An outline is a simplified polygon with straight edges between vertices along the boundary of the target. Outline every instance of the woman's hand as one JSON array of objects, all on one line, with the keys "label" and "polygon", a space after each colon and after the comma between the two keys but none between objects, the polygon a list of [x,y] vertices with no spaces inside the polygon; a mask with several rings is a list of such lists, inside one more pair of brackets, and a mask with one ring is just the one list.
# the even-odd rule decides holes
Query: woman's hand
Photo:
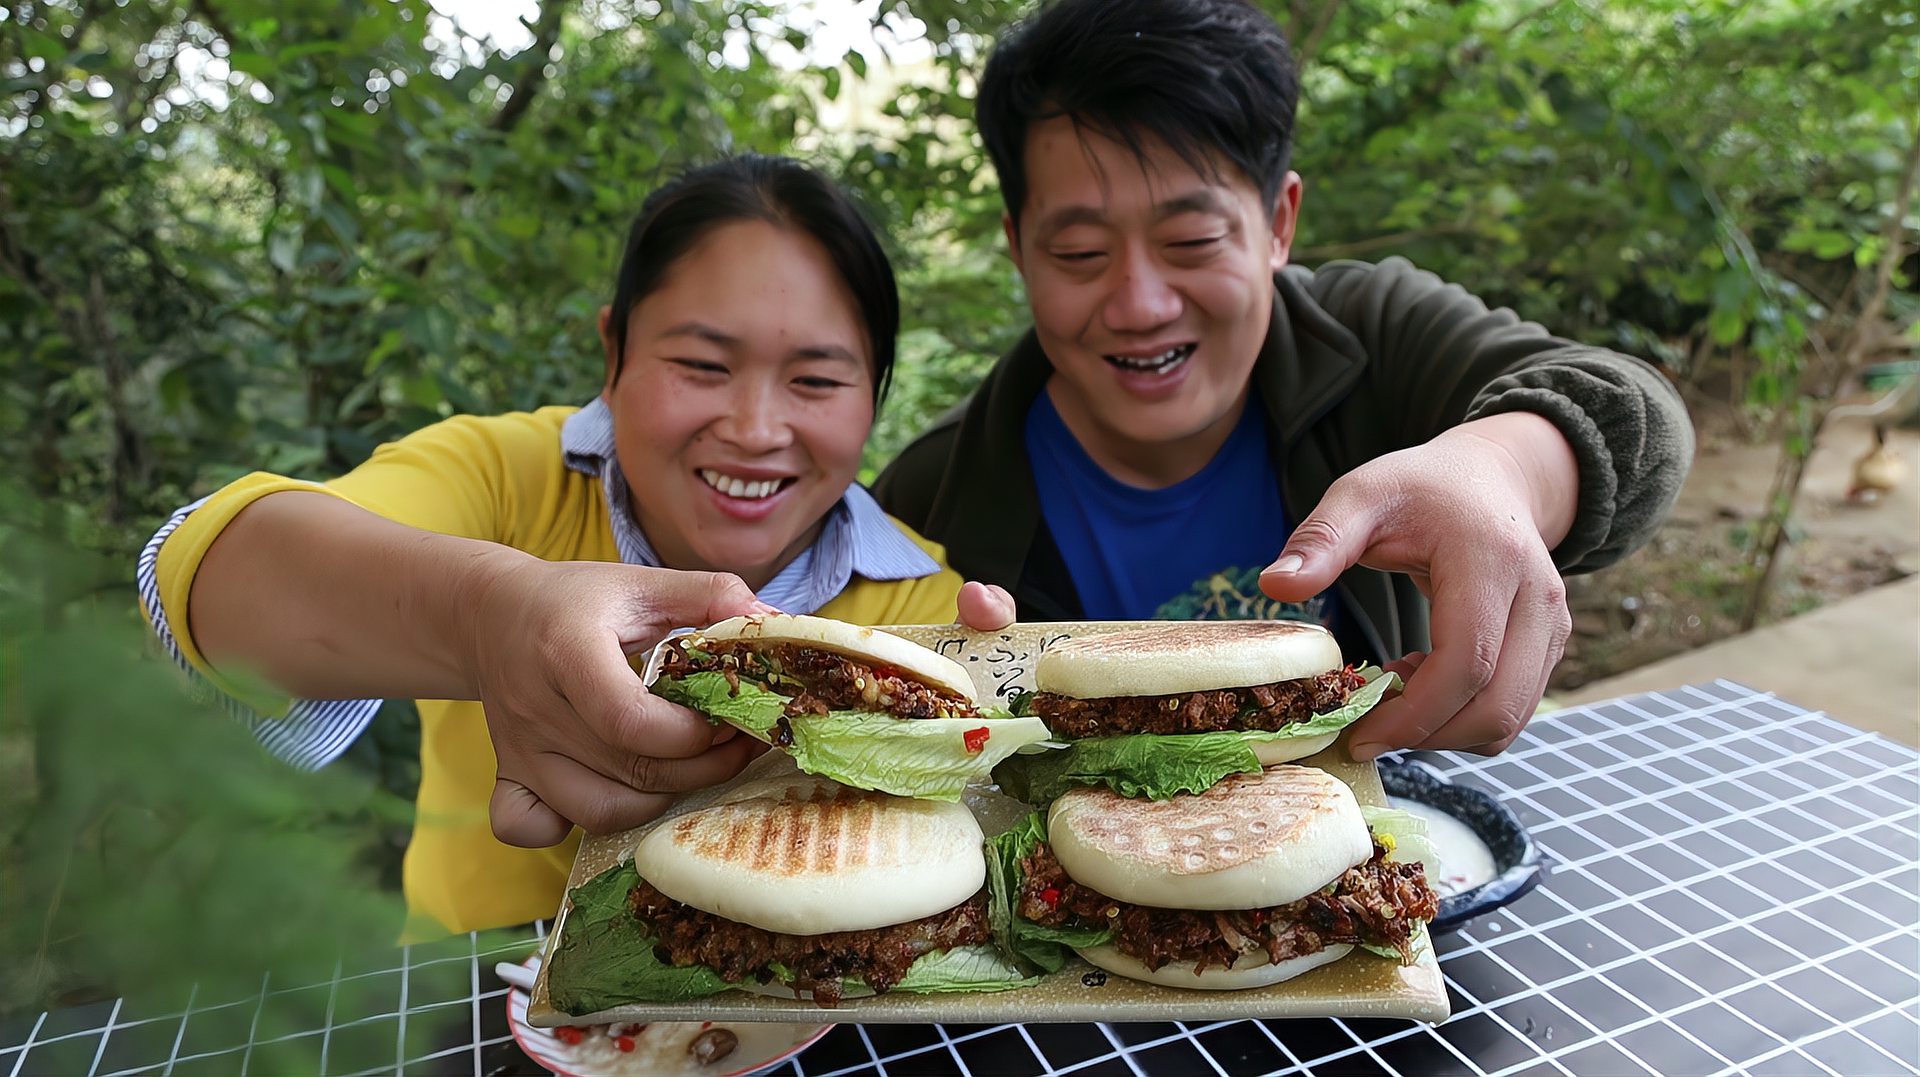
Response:
[{"label": "woman's hand", "polygon": [[497,779],[490,806],[493,831],[502,842],[540,848],[560,842],[575,823],[596,834],[617,831],[655,818],[682,792],[722,782],[737,774],[765,746],[647,692],[629,660],[677,627],[702,627],[735,615],[768,611],[739,578],[729,575],[588,562],[552,563],[528,558],[479,575],[472,612],[471,677],[479,690],[497,760]]}]

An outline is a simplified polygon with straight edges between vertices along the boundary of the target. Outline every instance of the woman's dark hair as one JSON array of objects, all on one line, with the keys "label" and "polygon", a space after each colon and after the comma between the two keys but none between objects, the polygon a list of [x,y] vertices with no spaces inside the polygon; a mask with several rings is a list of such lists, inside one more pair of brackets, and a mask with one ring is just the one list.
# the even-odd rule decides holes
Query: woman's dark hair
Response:
[{"label": "woman's dark hair", "polygon": [[626,350],[628,319],[634,307],[659,287],[671,265],[714,228],[741,220],[760,220],[806,233],[823,247],[857,302],[874,357],[874,398],[876,405],[884,398],[894,360],[899,321],[898,289],[890,263],[874,232],[850,198],[834,182],[793,159],[749,153],[689,169],[648,195],[628,233],[611,308],[617,378]]},{"label": "woman's dark hair", "polygon": [[1060,116],[1125,145],[1145,161],[1144,135],[1159,139],[1202,175],[1217,176],[1222,163],[1237,167],[1259,190],[1270,211],[1287,171],[1299,85],[1285,37],[1271,17],[1245,0],[1059,0],[1008,33],[991,53],[976,94],[976,122],[997,171],[1006,208],[1017,228],[1028,191],[1023,158],[1029,125]]}]

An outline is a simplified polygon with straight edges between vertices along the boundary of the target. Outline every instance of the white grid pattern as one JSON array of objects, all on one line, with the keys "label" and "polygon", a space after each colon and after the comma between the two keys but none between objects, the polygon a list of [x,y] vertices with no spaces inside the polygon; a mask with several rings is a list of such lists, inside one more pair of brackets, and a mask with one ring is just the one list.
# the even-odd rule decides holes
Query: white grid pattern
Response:
[{"label": "white grid pattern", "polygon": [[[1154,1074],[1177,1052],[1184,1069],[1227,1077],[1253,1071],[1241,1059],[1258,1052],[1268,1073],[1461,1071],[1486,1077],[1529,1071],[1576,1075],[1631,1066],[1648,1073],[1920,1073],[1920,897],[1920,754],[1737,685],[1721,682],[1544,715],[1525,739],[1500,757],[1431,757],[1449,776],[1493,790],[1524,816],[1553,863],[1547,880],[1530,896],[1438,941],[1456,1013],[1441,1027],[1344,1020],[1175,1024],[1163,1035],[1123,1026],[907,1027],[878,1042],[865,1026],[845,1025],[777,1072],[819,1077],[935,1071]],[[209,1005],[194,991],[178,1014],[123,1020],[123,999],[98,1007],[104,1020],[75,1022],[74,1014],[41,1014],[14,1044],[0,1039],[0,1070],[23,1077],[65,1064],[92,1074],[171,1073],[193,1068],[248,1073],[257,1047],[310,1041],[321,1073],[353,1034],[394,1022],[392,1062],[362,1072],[540,1072],[513,1045],[504,1023],[504,987],[492,987],[491,962],[530,952],[546,926],[504,937],[471,935],[446,946],[402,948],[396,967],[274,989],[264,976],[257,996]],[[323,1023],[263,1038],[262,1018],[286,999],[325,989]],[[172,1033],[170,1050],[115,1068],[114,1036],[145,1028]],[[357,1010],[342,992],[396,980],[397,1000],[387,1009]],[[1698,982],[1690,965],[1696,950],[1731,970],[1730,983]],[[208,1050],[195,1034],[203,1027],[245,1029],[244,1041]],[[1777,894],[1751,877],[1762,868],[1791,889]],[[1748,916],[1720,909],[1715,895],[1755,906]],[[1802,993],[1794,983],[1812,976],[1840,987]],[[1862,863],[1861,849],[1879,850],[1888,867]],[[1592,1048],[1612,1052],[1601,1065],[1581,1055]]]}]

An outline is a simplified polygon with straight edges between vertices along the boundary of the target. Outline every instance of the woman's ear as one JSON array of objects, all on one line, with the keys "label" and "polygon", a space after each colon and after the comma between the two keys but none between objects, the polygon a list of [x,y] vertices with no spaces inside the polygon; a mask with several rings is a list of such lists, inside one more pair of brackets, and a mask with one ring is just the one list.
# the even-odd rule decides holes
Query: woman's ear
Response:
[{"label": "woman's ear", "polygon": [[598,330],[602,342],[606,368],[602,394],[603,399],[610,395],[620,368],[621,357],[618,348],[618,343],[612,331],[612,311],[610,305],[600,307],[597,320]]}]

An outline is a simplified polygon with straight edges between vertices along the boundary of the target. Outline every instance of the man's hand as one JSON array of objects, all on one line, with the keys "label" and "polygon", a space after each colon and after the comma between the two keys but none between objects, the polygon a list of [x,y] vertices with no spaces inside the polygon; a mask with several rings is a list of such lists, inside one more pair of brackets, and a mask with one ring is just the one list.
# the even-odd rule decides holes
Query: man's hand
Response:
[{"label": "man's hand", "polygon": [[1549,675],[1561,657],[1571,628],[1564,586],[1549,553],[1571,527],[1577,495],[1577,462],[1559,430],[1538,416],[1515,412],[1464,424],[1418,447],[1376,459],[1336,480],[1316,509],[1294,531],[1281,555],[1261,577],[1262,590],[1277,600],[1302,602],[1325,590],[1352,564],[1407,574],[1432,602],[1432,652],[1406,655],[1386,667],[1408,679],[1404,693],[1379,705],[1357,724],[1350,743],[1353,754],[1363,760],[1395,748],[1456,749],[1492,754],[1505,749],[1519,735],[1545,693]]},{"label": "man's hand", "polygon": [[1010,593],[997,585],[969,582],[964,584],[956,599],[958,622],[969,629],[977,631],[998,631],[1013,623],[1016,617],[1016,604]]},{"label": "man's hand", "polygon": [[559,843],[576,823],[593,833],[611,832],[647,821],[664,811],[676,794],[731,779],[764,747],[758,742],[648,693],[629,660],[677,627],[702,627],[731,616],[767,610],[740,579],[731,575],[582,562],[557,564],[525,558],[484,576],[476,588],[470,677],[479,687],[497,759],[497,779],[489,811],[497,838],[515,846],[544,847]]}]

